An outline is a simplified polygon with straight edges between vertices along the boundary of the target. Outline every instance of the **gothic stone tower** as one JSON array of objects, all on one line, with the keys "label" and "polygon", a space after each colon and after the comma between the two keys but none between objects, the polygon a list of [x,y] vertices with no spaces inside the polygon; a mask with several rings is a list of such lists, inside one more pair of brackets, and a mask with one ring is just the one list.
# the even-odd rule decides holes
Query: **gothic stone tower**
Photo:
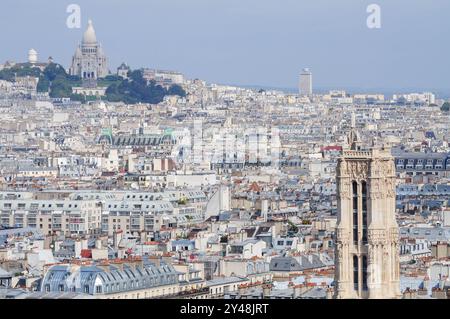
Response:
[{"label": "gothic stone tower", "polygon": [[352,130],[349,136],[351,148],[343,151],[343,156],[338,160],[337,177],[338,211],[338,220],[336,228],[335,291],[335,298],[400,298],[399,276],[398,227],[395,218],[395,168],[393,159],[388,149],[380,148],[374,148],[364,151],[360,149],[357,132]]}]

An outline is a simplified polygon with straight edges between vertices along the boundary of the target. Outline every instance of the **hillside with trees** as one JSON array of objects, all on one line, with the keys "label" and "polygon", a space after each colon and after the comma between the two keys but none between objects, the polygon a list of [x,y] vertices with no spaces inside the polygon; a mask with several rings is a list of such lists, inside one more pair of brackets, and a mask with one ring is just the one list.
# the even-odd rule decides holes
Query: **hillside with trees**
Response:
[{"label": "hillside with trees", "polygon": [[[174,95],[182,97],[186,96],[184,89],[180,86],[175,84],[165,88],[153,81],[148,81],[143,78],[143,73],[141,70],[129,71],[129,80],[116,75],[109,75],[104,78],[98,79],[98,86],[107,87],[105,99],[112,102],[123,102],[127,104],[146,103],[157,104],[163,101],[164,97],[170,95]],[[30,64],[23,64],[4,69],[0,71],[0,80],[13,81],[16,77],[32,76],[40,79],[37,86],[37,91],[43,93],[48,93],[51,98],[70,98],[77,101],[83,101],[96,99],[96,97],[85,96],[78,94],[72,94],[72,88],[83,84],[79,76],[69,76],[62,65],[55,63],[51,63],[42,71]]]},{"label": "hillside with trees", "polygon": [[141,103],[157,104],[163,101],[164,97],[168,95],[175,95],[183,97],[187,95],[181,86],[174,84],[167,89],[159,85],[157,85],[155,81],[148,81],[143,78],[143,72],[140,70],[130,71],[128,75],[129,79],[124,79],[121,81],[117,81],[111,84],[106,91],[106,99],[109,101],[116,102],[121,101],[128,104]]}]

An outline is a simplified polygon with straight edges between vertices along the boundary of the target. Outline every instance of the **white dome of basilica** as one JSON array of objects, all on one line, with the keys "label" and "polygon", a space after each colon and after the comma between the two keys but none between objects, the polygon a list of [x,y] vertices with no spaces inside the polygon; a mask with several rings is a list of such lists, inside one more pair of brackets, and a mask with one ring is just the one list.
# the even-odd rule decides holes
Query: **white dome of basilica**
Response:
[{"label": "white dome of basilica", "polygon": [[82,43],[85,44],[96,44],[97,42],[95,31],[91,20],[89,20],[87,29],[84,34],[83,37]]}]

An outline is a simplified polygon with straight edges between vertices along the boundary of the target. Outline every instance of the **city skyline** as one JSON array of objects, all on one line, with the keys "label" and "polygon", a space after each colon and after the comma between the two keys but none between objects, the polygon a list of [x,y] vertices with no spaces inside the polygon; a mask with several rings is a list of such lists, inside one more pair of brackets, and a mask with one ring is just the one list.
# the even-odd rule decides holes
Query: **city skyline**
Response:
[{"label": "city skyline", "polygon": [[449,44],[440,39],[449,28],[445,11],[450,5],[440,0],[427,4],[418,0],[377,1],[285,0],[277,2],[250,0],[168,0],[136,1],[104,0],[71,2],[6,0],[7,9],[0,14],[4,47],[0,52],[0,300],[61,299],[145,300],[147,306],[161,307],[161,300],[172,300],[178,307],[169,306],[166,315],[215,315],[268,316],[285,311],[272,308],[272,300],[290,300],[297,309],[305,299],[450,299],[450,89],[447,78]]},{"label": "city skyline", "polygon": [[[4,36],[9,45],[0,53],[0,60],[25,61],[27,51],[31,48],[37,49],[41,62],[51,55],[55,61],[69,67],[74,48],[80,40],[89,18],[93,20],[99,37],[110,57],[110,69],[112,73],[123,62],[127,62],[132,68],[149,67],[176,70],[186,74],[190,78],[199,78],[215,83],[292,89],[296,87],[300,70],[307,66],[314,71],[314,89],[339,88],[365,91],[376,90],[389,91],[402,90],[432,90],[444,97],[450,95],[448,87],[445,83],[445,70],[450,69],[449,60],[445,59],[446,45],[440,38],[440,34],[450,28],[450,24],[439,18],[449,4],[441,1],[426,5],[417,1],[400,1],[394,4],[379,0],[382,16],[382,29],[369,29],[366,25],[368,0],[352,7],[348,3],[334,4],[329,1],[320,1],[316,4],[287,2],[275,8],[267,2],[257,4],[253,1],[244,4],[219,2],[212,5],[199,0],[186,3],[178,1],[122,4],[114,1],[108,3],[107,12],[103,1],[92,2],[77,1],[81,8],[81,29],[69,29],[66,25],[68,1],[46,7],[45,13],[39,9],[46,1],[30,4],[27,0],[7,4],[10,14],[1,18],[4,29],[7,25],[13,25],[13,30]],[[18,16],[26,16],[28,22],[19,24],[11,19]],[[328,8],[328,14],[322,9],[325,4]],[[427,23],[416,24],[419,18]],[[165,23],[168,17],[172,17],[171,23]],[[60,46],[61,40],[68,45]],[[128,20],[126,24],[116,22]],[[45,32],[48,36],[38,37]]]}]

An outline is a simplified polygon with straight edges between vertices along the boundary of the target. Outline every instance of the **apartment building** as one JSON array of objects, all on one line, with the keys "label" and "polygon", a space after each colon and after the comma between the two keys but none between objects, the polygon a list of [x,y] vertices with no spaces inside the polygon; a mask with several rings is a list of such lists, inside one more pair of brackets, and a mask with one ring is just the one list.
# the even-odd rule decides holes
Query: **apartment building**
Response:
[{"label": "apartment building", "polygon": [[101,229],[101,216],[102,208],[100,202],[93,200],[46,200],[24,199],[0,199],[0,224],[5,227],[26,227],[37,228],[44,234],[78,235],[99,233]]}]

